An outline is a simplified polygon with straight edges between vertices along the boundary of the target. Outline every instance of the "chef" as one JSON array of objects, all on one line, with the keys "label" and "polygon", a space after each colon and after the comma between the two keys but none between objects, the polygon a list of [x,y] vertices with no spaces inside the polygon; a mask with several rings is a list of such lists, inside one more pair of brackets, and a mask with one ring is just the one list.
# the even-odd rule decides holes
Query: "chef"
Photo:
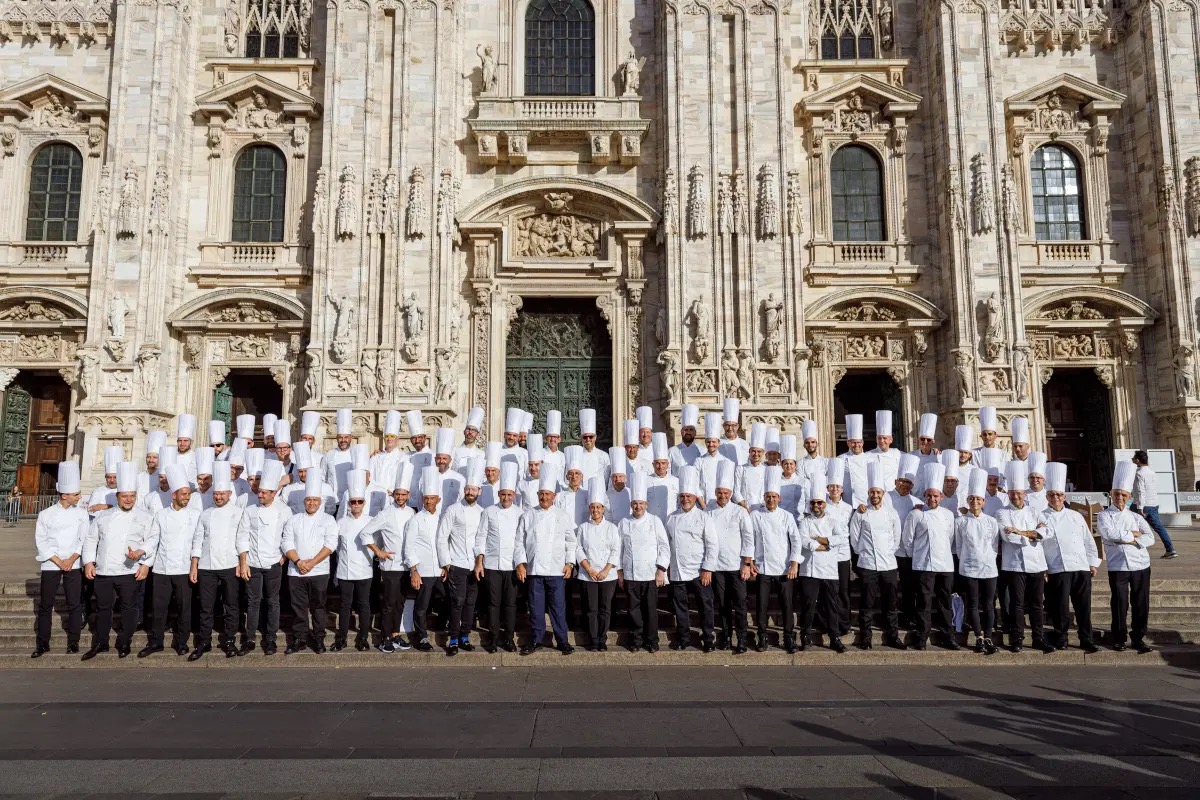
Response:
[{"label": "chef", "polygon": [[847,452],[841,456],[847,467],[849,475],[849,493],[844,499],[853,506],[858,506],[866,498],[866,467],[873,459],[864,452],[863,427],[863,416],[859,414],[850,414],[845,417]]},{"label": "chef", "polygon": [[748,461],[749,443],[738,435],[740,428],[740,402],[735,398],[725,398],[723,402],[723,429],[724,435],[720,444],[720,452],[726,457],[740,466]]},{"label": "chef", "polygon": [[291,435],[290,422],[285,419],[279,419],[274,423],[273,450],[274,459],[284,465],[284,473],[290,484],[298,481],[296,461]]},{"label": "chef", "polygon": [[546,426],[543,436],[543,468],[552,465],[557,474],[564,475],[566,470],[564,454],[560,447],[562,438],[561,431],[562,420],[560,411],[553,409],[547,411]]},{"label": "chef", "polygon": [[464,428],[463,443],[456,447],[453,454],[452,468],[461,472],[465,470],[470,461],[476,457],[483,455],[482,446],[485,442],[481,437],[481,431],[485,415],[484,409],[480,407],[474,407],[468,412]]},{"label": "chef", "polygon": [[589,519],[589,492],[584,486],[584,474],[581,463],[582,446],[574,445],[567,448],[564,459],[565,475],[565,485],[561,486],[556,496],[556,504],[571,520],[573,525],[577,526]]},{"label": "chef", "polygon": [[896,553],[900,545],[901,521],[897,512],[886,500],[884,470],[880,463],[868,465],[868,503],[863,511],[855,511],[850,517],[848,524],[848,536],[850,545],[857,558],[857,569],[860,581],[859,647],[866,650],[872,649],[872,619],[877,609],[883,622],[883,640],[885,645],[902,650],[907,648],[899,637],[898,618],[898,596],[899,580]]},{"label": "chef", "polygon": [[209,446],[213,449],[215,458],[223,461],[227,460],[228,456],[226,438],[226,424],[224,420],[210,420],[207,427],[208,439]]},{"label": "chef", "polygon": [[997,648],[991,639],[994,629],[995,601],[998,574],[997,561],[1000,545],[1000,526],[996,519],[983,513],[986,490],[987,472],[973,469],[967,482],[966,511],[954,520],[954,550],[958,557],[958,573],[961,577],[960,583],[965,593],[965,621],[975,633],[975,652],[987,655],[995,654]]},{"label": "chef", "polygon": [[[854,508],[844,500],[849,473],[844,459],[831,459],[826,462],[829,469],[826,479],[826,504],[824,513],[836,521],[847,535],[837,540],[835,549],[839,576],[838,604],[837,604],[839,627],[830,635],[844,636],[853,631],[850,608],[850,580],[852,569],[852,555],[848,535],[849,520]],[[859,507],[865,511],[868,505],[864,502]],[[866,488],[862,497],[866,498]]]},{"label": "chef", "polygon": [[1028,478],[1026,462],[1013,460],[1005,463],[1005,474],[1008,487],[1009,507],[1001,509],[995,515],[1001,530],[1001,580],[1008,586],[1008,599],[1007,620],[1010,626],[1010,648],[1014,653],[1022,651],[1025,626],[1025,614],[1028,612],[1034,647],[1048,653],[1054,651],[1044,640],[1044,593],[1047,564],[1043,540],[1052,534],[1042,520],[1039,513],[1027,505],[1025,497]]},{"label": "chef", "polygon": [[[49,651],[56,596],[61,583],[67,607],[67,654],[78,653],[83,621],[81,598],[83,541],[89,527],[88,513],[78,506],[80,495],[79,464],[72,460],[58,465],[56,488],[60,501],[39,512],[35,526],[35,557],[40,566],[40,585],[35,627],[36,643],[31,658],[38,658]],[[114,489],[117,468],[113,466]]]},{"label": "chef", "polygon": [[441,497],[444,505],[448,506],[458,503],[463,491],[465,480],[461,473],[451,469],[453,448],[454,432],[452,428],[439,428],[435,438],[435,454],[433,458],[433,462],[442,478],[441,489]]},{"label": "chef", "polygon": [[648,513],[663,521],[678,507],[679,480],[670,473],[669,451],[665,432],[653,433],[651,449],[653,453],[652,472],[647,478]]},{"label": "chef", "polygon": [[242,414],[235,417],[236,435],[236,440],[241,440],[247,449],[255,447],[255,432],[256,420],[253,414]]},{"label": "chef", "polygon": [[1022,416],[1016,416],[1011,419],[1010,428],[1012,447],[1012,460],[1027,461],[1032,453],[1030,434],[1029,420]]},{"label": "chef", "polygon": [[617,524],[621,543],[621,557],[619,581],[623,582],[627,596],[633,636],[630,649],[635,652],[639,646],[652,654],[658,651],[657,601],[659,587],[666,585],[670,551],[666,530],[661,520],[649,512],[647,476],[635,472],[629,477],[630,515]]},{"label": "chef", "polygon": [[373,480],[383,486],[395,485],[395,478],[401,464],[410,460],[410,455],[400,449],[401,415],[399,411],[389,410],[385,414],[384,431],[384,449],[372,456],[368,468]]},{"label": "chef", "polygon": [[325,653],[326,605],[330,573],[329,557],[338,547],[338,523],[323,511],[325,486],[319,474],[314,469],[305,484],[304,511],[291,516],[284,526],[280,547],[289,563],[288,571],[288,585],[293,615],[293,637],[284,655],[299,652],[311,644],[314,653]]},{"label": "chef", "polygon": [[442,579],[448,589],[449,599],[449,636],[446,653],[453,657],[460,649],[469,652],[474,650],[469,637],[474,625],[478,586],[475,570],[476,561],[475,546],[483,510],[478,503],[481,487],[484,481],[484,466],[482,458],[476,458],[470,463],[460,499],[453,504],[446,501],[437,530],[436,548]]},{"label": "chef", "polygon": [[527,451],[520,445],[520,439],[524,418],[524,412],[518,408],[507,408],[504,435],[504,446],[502,450],[502,461],[511,461],[517,464],[519,475],[526,475],[529,461]]},{"label": "chef", "polygon": [[722,433],[721,426],[721,415],[714,412],[707,412],[704,419],[704,442],[705,452],[697,458],[694,464],[698,469],[700,474],[701,491],[703,504],[707,508],[715,499],[717,471],[720,463],[725,462],[737,466],[719,451]]},{"label": "chef", "polygon": [[609,449],[610,473],[610,479],[607,491],[608,507],[606,516],[615,526],[631,514],[630,497],[628,485],[628,463],[623,449],[615,446]]},{"label": "chef", "polygon": [[211,650],[211,638],[214,625],[214,611],[219,591],[222,596],[224,613],[219,645],[228,659],[240,655],[236,642],[240,618],[241,581],[248,577],[248,568],[244,564],[246,554],[237,550],[237,534],[246,510],[233,502],[232,472],[229,462],[216,462],[213,468],[212,505],[199,514],[190,547],[191,564],[189,580],[197,587],[200,607],[197,645],[187,659],[194,662]]},{"label": "chef", "polygon": [[166,433],[162,431],[152,431],[147,435],[145,455],[145,469],[137,475],[137,497],[139,504],[149,492],[158,490],[159,452],[166,442]]},{"label": "chef", "polygon": [[370,595],[373,575],[373,552],[361,541],[361,534],[373,519],[367,510],[367,471],[355,469],[347,475],[347,502],[348,512],[337,521],[336,566],[337,587],[340,593],[340,606],[337,632],[332,649],[337,653],[348,646],[349,624],[352,612],[358,617],[355,649],[361,652],[370,649],[371,609]]},{"label": "chef", "polygon": [[1052,535],[1046,537],[1043,543],[1048,569],[1046,592],[1046,605],[1053,632],[1045,638],[1057,650],[1067,649],[1072,608],[1080,648],[1090,655],[1098,651],[1092,636],[1091,611],[1092,579],[1101,562],[1090,527],[1080,513],[1065,507],[1067,468],[1063,463],[1051,462],[1045,465],[1045,495],[1048,507],[1042,511],[1041,518]]},{"label": "chef", "polygon": [[326,514],[332,516],[337,512],[338,500],[332,485],[325,483],[308,444],[304,442],[296,442],[292,455],[295,469],[295,481],[284,488],[280,496],[293,514],[303,513],[305,508],[307,487],[310,476],[319,483],[322,492],[321,496],[322,502],[321,511]]},{"label": "chef", "polygon": [[794,517],[779,506],[782,471],[779,467],[768,467],[765,472],[763,503],[750,512],[750,522],[754,537],[754,557],[743,561],[742,579],[757,577],[757,604],[758,652],[765,652],[769,646],[767,637],[768,605],[771,589],[776,591],[783,620],[783,637],[781,646],[790,652],[795,652],[793,600],[794,582],[798,574],[799,562],[803,559],[801,535]]},{"label": "chef", "polygon": [[[839,555],[843,542],[849,547],[847,529],[842,521],[827,514],[820,479],[811,482],[809,493],[810,514],[801,521],[800,530],[802,555],[797,572],[801,602],[800,617],[801,636],[799,649],[804,651],[811,643],[809,636],[818,606],[828,638],[828,648],[840,654],[846,649],[840,638],[840,618],[838,586],[839,572]],[[790,653],[796,650],[794,637],[786,647]]]},{"label": "chef", "polygon": [[782,469],[781,492],[781,506],[798,518],[807,511],[807,481],[799,471],[799,463],[797,459],[798,447],[797,436],[790,434],[780,436],[780,465]]},{"label": "chef", "polygon": [[517,502],[517,464],[510,462],[501,465],[497,502],[483,511],[475,536],[475,576],[477,581],[485,581],[487,588],[490,641],[486,648],[489,653],[495,653],[498,648],[515,653],[516,585],[514,557],[517,528],[522,515],[522,509]]},{"label": "chef", "polygon": [[[484,479],[478,502],[481,508],[485,509],[497,504],[500,487],[501,463],[501,443],[489,440],[483,448],[477,451],[482,462],[484,473]],[[458,469],[464,476],[471,463],[467,462]]]},{"label": "chef", "polygon": [[178,655],[187,655],[189,637],[191,632],[192,606],[191,557],[192,544],[201,511],[189,504],[193,490],[189,484],[187,474],[181,465],[174,465],[166,471],[172,498],[172,505],[159,511],[154,516],[144,548],[145,556],[142,563],[150,568],[152,575],[150,586],[153,598],[152,625],[147,646],[137,653],[140,659],[163,650],[165,631],[169,607],[173,599],[178,608],[172,647]]},{"label": "chef", "polygon": [[597,433],[596,410],[589,408],[580,409],[579,418],[581,444],[583,451],[580,464],[584,474],[585,481],[589,481],[595,477],[600,477],[603,482],[608,482],[610,462],[607,452],[596,447],[597,441]]},{"label": "chef", "polygon": [[109,445],[104,447],[103,456],[105,486],[96,488],[92,491],[86,507],[89,514],[94,515],[115,506],[116,472],[117,465],[125,460],[123,445]]},{"label": "chef", "polygon": [[[322,463],[323,481],[333,487],[335,495],[340,500],[345,492],[347,476],[351,468],[351,452],[354,441],[351,408],[339,408],[336,413],[336,449],[325,454]],[[391,485],[389,475],[380,476],[372,474],[371,478],[376,481],[382,480],[381,485]],[[371,469],[369,464],[366,468]]]},{"label": "chef", "polygon": [[798,472],[804,480],[805,487],[815,476],[823,479],[827,471],[826,458],[819,454],[819,435],[816,420],[806,419],[802,425],[801,440],[805,453],[798,463]]},{"label": "chef", "polygon": [[[1139,654],[1153,652],[1144,639],[1148,626],[1150,587],[1150,560],[1148,548],[1156,542],[1153,530],[1145,518],[1131,510],[1129,504],[1134,485],[1137,467],[1131,461],[1116,463],[1110,496],[1113,503],[1098,515],[1097,526],[1104,544],[1112,602],[1111,636],[1114,650],[1125,651],[1128,637]],[[1128,628],[1126,617],[1132,607],[1132,625]]]},{"label": "chef", "polygon": [[[247,554],[243,567],[243,580],[246,580],[247,611],[245,631],[240,648],[243,654],[254,650],[257,633],[262,630],[263,655],[274,655],[277,651],[277,636],[279,627],[282,566],[285,562],[284,553],[281,547],[284,526],[291,519],[291,513],[284,502],[278,499],[277,487],[283,476],[283,466],[277,461],[266,461],[261,466],[261,474],[254,504],[249,504],[238,528],[237,545],[238,552]],[[266,619],[263,625],[261,609],[264,602],[266,606]]]},{"label": "chef", "polygon": [[[718,537],[717,564],[712,573],[715,611],[721,616],[722,636],[716,643],[717,650],[732,650],[735,655],[745,654],[747,647],[746,603],[746,581],[744,563],[754,558],[754,533],[750,523],[750,514],[741,506],[732,502],[735,465],[726,458],[717,467],[713,485],[714,498],[707,508]],[[733,637],[735,630],[737,637],[735,645]]]},{"label": "chef", "polygon": [[1046,497],[1046,472],[1047,458],[1046,454],[1039,451],[1031,451],[1027,457],[1029,489],[1026,493],[1026,503],[1039,514],[1045,511],[1048,505]]},{"label": "chef", "polygon": [[549,609],[557,649],[564,655],[570,655],[575,649],[569,644],[565,605],[565,581],[571,574],[576,557],[576,540],[572,522],[555,504],[557,484],[553,475],[543,474],[538,491],[538,505],[524,511],[518,523],[514,548],[514,560],[517,580],[529,585],[529,610],[532,635],[531,642],[521,649],[521,655],[531,655],[544,647],[545,617]]},{"label": "chef", "polygon": [[[914,489],[917,483],[920,466],[920,456],[912,453],[907,453],[901,458],[895,488],[888,493],[886,502],[897,512],[902,530],[908,516],[914,508],[921,507],[921,499]],[[899,579],[899,627],[911,628],[916,618],[915,596],[918,590],[912,568],[912,558],[901,543],[896,550]],[[936,456],[929,463],[937,463]]]},{"label": "chef", "polygon": [[766,442],[766,427],[764,423],[755,422],[751,425],[746,462],[738,467],[735,492],[735,500],[749,512],[762,502],[766,466],[764,462]]},{"label": "chef", "polygon": [[699,421],[699,408],[694,404],[689,403],[683,405],[681,409],[680,443],[671,447],[669,457],[672,474],[678,477],[683,466],[694,465],[704,451],[696,442],[697,428]]},{"label": "chef", "polygon": [[716,528],[711,517],[698,507],[700,491],[699,471],[692,465],[683,465],[680,470],[678,508],[667,517],[665,528],[670,549],[668,575],[676,621],[676,642],[671,645],[673,650],[685,650],[690,644],[689,588],[696,597],[700,606],[702,631],[701,648],[706,654],[714,648],[714,602],[712,586],[712,573],[717,569],[719,544]]},{"label": "chef", "polygon": [[274,452],[276,423],[280,420],[276,414],[270,413],[266,413],[263,417],[262,426],[264,442],[264,450],[273,456]]},{"label": "chef", "polygon": [[652,446],[654,433],[653,428],[653,409],[648,406],[639,406],[635,414],[638,426],[638,438],[639,454],[638,459],[647,465],[647,475],[652,472],[652,462],[654,458]]},{"label": "chef", "polygon": [[434,466],[428,466],[422,470],[419,477],[421,500],[421,509],[405,524],[402,560],[409,573],[411,586],[416,593],[413,612],[413,633],[410,641],[413,648],[421,652],[431,652],[433,647],[429,640],[427,622],[428,610],[432,601],[434,590],[441,577],[436,548],[437,530],[440,519],[440,510],[443,474]]},{"label": "chef", "polygon": [[611,614],[611,606],[617,583],[621,552],[620,537],[616,526],[606,518],[608,495],[602,478],[597,476],[590,480],[588,486],[589,518],[576,529],[576,556],[589,637],[587,648],[590,652],[607,651],[607,637]]},{"label": "chef", "polygon": [[410,576],[403,562],[404,537],[407,523],[416,513],[409,503],[412,465],[406,461],[395,475],[390,502],[360,533],[360,544],[368,547],[379,561],[382,589],[380,625],[381,639],[378,649],[386,655],[410,649],[410,644],[402,636],[405,584]]},{"label": "chef", "polygon": [[924,507],[912,510],[902,528],[902,549],[911,555],[917,585],[916,606],[919,621],[914,649],[925,650],[934,624],[933,615],[937,616],[936,624],[947,649],[956,650],[961,649],[953,636],[953,621],[951,609],[951,598],[955,566],[952,555],[954,515],[939,506],[944,496],[940,488],[944,483],[945,467],[939,463],[928,463],[921,468],[920,479],[924,489]]},{"label": "chef", "polygon": [[938,415],[931,413],[923,413],[919,419],[918,430],[918,448],[916,452],[920,465],[931,462],[937,459],[938,452],[935,441]]},{"label": "chef", "polygon": [[889,410],[876,410],[875,415],[876,437],[876,447],[867,453],[877,463],[883,465],[884,471],[883,480],[886,486],[892,486],[898,471],[899,460],[904,451],[892,446],[894,441],[893,430],[893,413]]},{"label": "chef", "polygon": [[213,470],[216,459],[216,454],[214,448],[208,446],[197,449],[196,454],[197,473],[194,488],[194,494],[198,497],[201,510],[211,507],[213,503],[212,498]]},{"label": "chef", "polygon": [[996,446],[998,438],[998,419],[995,407],[989,406],[982,406],[979,410],[980,432],[980,439],[982,446],[974,450],[974,462],[976,466],[983,466],[983,456],[986,451],[991,451],[1001,469],[1003,463],[1009,460],[1008,454]]},{"label": "chef", "polygon": [[189,481],[194,483],[196,474],[195,452],[193,448],[197,426],[197,417],[192,414],[181,414],[177,420],[177,434],[176,445],[178,457],[177,461],[184,469]]},{"label": "chef", "polygon": [[645,475],[652,474],[652,454],[648,454],[644,462],[641,458],[641,451],[638,441],[638,424],[636,419],[624,420],[622,432],[622,444],[628,470],[639,472]]},{"label": "chef", "polygon": [[[538,503],[537,494],[539,490],[542,475],[543,441],[541,434],[532,433],[527,436],[526,448],[522,449],[522,453],[526,454],[527,459],[525,469],[518,461],[501,456],[501,467],[506,463],[513,463],[517,468],[520,477],[517,489],[518,504],[525,509],[537,507]],[[551,475],[551,477],[557,480],[557,476]]]}]

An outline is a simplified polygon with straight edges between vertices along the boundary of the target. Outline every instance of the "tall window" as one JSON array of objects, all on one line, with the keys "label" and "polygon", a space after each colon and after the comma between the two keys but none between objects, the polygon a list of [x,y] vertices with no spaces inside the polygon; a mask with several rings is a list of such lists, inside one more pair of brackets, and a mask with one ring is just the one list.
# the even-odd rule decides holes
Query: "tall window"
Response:
[{"label": "tall window", "polygon": [[1034,153],[1031,162],[1031,179],[1036,239],[1045,240],[1079,240],[1084,238],[1083,207],[1080,187],[1078,162],[1070,151],[1061,145],[1048,144],[1038,148]]},{"label": "tall window", "polygon": [[295,58],[300,56],[300,29],[302,24],[298,15],[298,0],[248,0],[245,29],[246,57],[259,58]]},{"label": "tall window", "polygon": [[882,241],[885,237],[882,167],[878,158],[868,148],[858,145],[846,145],[836,151],[831,161],[832,209],[834,241]]},{"label": "tall window", "polygon": [[[876,18],[873,0],[821,0],[820,6],[821,20],[821,58],[826,60],[849,59],[868,59],[876,57]],[[880,15],[886,17],[886,27],[890,32],[891,22],[891,3],[884,0],[887,10]]]},{"label": "tall window", "polygon": [[76,241],[78,237],[83,167],[82,157],[76,148],[68,144],[54,143],[40,149],[33,160],[29,184],[25,238],[29,241]]},{"label": "tall window", "polygon": [[232,239],[239,242],[282,242],[285,210],[286,164],[281,152],[270,145],[253,145],[242,151],[235,168]]},{"label": "tall window", "polygon": [[549,95],[594,96],[595,46],[594,12],[588,0],[531,0],[526,13],[525,66],[525,95]]}]

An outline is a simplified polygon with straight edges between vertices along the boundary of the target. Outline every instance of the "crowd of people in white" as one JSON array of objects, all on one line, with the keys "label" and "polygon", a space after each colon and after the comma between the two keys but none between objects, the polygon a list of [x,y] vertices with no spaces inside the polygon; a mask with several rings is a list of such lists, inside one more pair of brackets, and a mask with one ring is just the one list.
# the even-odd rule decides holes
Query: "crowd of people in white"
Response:
[{"label": "crowd of people in white", "polygon": [[[319,414],[305,411],[295,441],[289,420],[263,417],[263,447],[255,447],[256,417],[239,415],[231,443],[222,420],[208,423],[208,446],[196,447],[196,417],[181,414],[171,446],[162,431],[150,435],[143,470],[117,446],[104,451],[106,484],[82,501],[78,464],[69,460],[58,467],[59,502],[38,515],[35,556],[42,566],[34,658],[49,651],[55,600],[61,587],[66,599],[68,652],[78,652],[86,593],[96,600],[95,633],[85,661],[109,650],[114,611],[121,620],[115,650],[126,657],[147,595],[149,639],[139,658],[163,651],[170,607],[177,607],[173,649],[195,661],[211,650],[216,609],[223,608],[219,645],[227,657],[276,652],[282,594],[289,598],[294,621],[285,652],[326,651],[326,600],[332,588],[341,598],[332,650],[348,648],[351,616],[357,616],[355,648],[370,649],[372,582],[382,591],[378,649],[432,651],[428,619],[432,603],[442,606],[448,655],[471,650],[481,585],[487,600],[487,651],[516,651],[518,588],[526,589],[531,635],[521,653],[545,648],[548,613],[557,650],[569,655],[568,607],[581,597],[588,650],[606,650],[614,593],[626,593],[634,649],[658,650],[659,591],[666,586],[677,623],[672,649],[692,646],[692,610],[698,610],[701,650],[767,651],[772,596],[782,632],[776,643],[790,654],[813,646],[816,632],[839,654],[852,630],[850,572],[858,575],[857,646],[870,650],[876,625],[886,647],[925,650],[929,642],[957,651],[951,596],[960,595],[977,652],[992,654],[1002,633],[1013,651],[1023,649],[1027,616],[1034,646],[1048,653],[1066,648],[1072,614],[1080,648],[1096,652],[1091,623],[1092,579],[1102,559],[1088,521],[1066,506],[1067,468],[1031,450],[1027,420],[1012,419],[1012,454],[997,447],[996,412],[980,409],[981,430],[958,425],[953,448],[937,449],[935,413],[921,416],[917,451],[893,448],[891,412],[877,411],[875,449],[864,450],[862,415],[846,416],[847,453],[831,456],[808,421],[798,437],[755,422],[743,439],[738,402],[729,398],[720,414],[683,406],[680,441],[671,447],[646,406],[623,425],[623,447],[598,448],[595,410],[580,411],[581,442],[564,448],[560,413],[548,412],[543,433],[534,433],[532,414],[508,408],[502,441],[482,440],[483,409],[471,409],[463,433],[440,427],[430,444],[420,410],[405,414],[410,448],[402,447],[400,411],[387,412],[382,451],[354,441],[350,408],[336,414],[336,448],[318,452]],[[1143,452],[1141,464],[1116,464],[1109,505],[1096,520],[1111,588],[1111,647],[1146,652],[1152,524],[1130,501],[1157,508]],[[754,599],[756,632],[747,625],[747,595]],[[200,621],[190,648],[193,601]]]}]

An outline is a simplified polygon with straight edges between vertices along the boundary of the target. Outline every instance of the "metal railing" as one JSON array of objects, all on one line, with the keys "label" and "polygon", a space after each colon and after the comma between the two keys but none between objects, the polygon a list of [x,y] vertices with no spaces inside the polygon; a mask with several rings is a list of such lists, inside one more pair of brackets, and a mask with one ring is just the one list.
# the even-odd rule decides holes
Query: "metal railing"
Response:
[{"label": "metal railing", "polygon": [[43,510],[58,502],[60,496],[56,494],[40,494],[36,495],[22,495],[7,498],[5,502],[4,524],[9,527],[16,526],[21,519],[33,519]]}]

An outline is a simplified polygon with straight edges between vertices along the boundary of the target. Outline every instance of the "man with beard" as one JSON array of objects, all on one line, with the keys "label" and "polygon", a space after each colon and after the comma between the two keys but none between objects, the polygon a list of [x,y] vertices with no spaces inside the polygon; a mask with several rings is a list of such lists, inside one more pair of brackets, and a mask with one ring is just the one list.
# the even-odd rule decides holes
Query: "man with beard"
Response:
[{"label": "man with beard", "polygon": [[211,650],[211,638],[214,625],[214,613],[218,592],[223,596],[224,615],[220,643],[227,658],[239,655],[236,640],[240,611],[240,582],[248,568],[245,564],[247,554],[237,550],[237,535],[245,509],[232,502],[233,492],[230,463],[218,462],[213,466],[212,505],[201,513],[191,543],[191,580],[198,588],[200,611],[197,644],[188,661],[195,661]]},{"label": "man with beard", "polygon": [[712,584],[712,574],[717,566],[718,542],[716,530],[711,517],[698,507],[699,487],[699,475],[695,466],[685,465],[681,468],[678,508],[668,516],[665,527],[670,548],[668,578],[671,583],[671,591],[676,620],[676,641],[671,648],[675,650],[684,650],[690,645],[689,590],[697,597],[700,606],[702,631],[701,648],[706,654],[714,648],[714,606]]},{"label": "man with beard", "polygon": [[700,446],[696,443],[697,427],[699,420],[699,407],[691,403],[682,405],[681,414],[680,443],[671,447],[669,454],[671,472],[678,478],[682,467],[694,465],[703,452]]},{"label": "man with beard", "polygon": [[475,536],[475,562],[474,573],[476,581],[486,581],[487,586],[490,641],[486,649],[490,654],[501,648],[508,652],[515,652],[516,594],[517,590],[514,559],[518,524],[522,516],[522,508],[516,503],[517,465],[511,462],[501,464],[497,502],[483,511]]},{"label": "man with beard", "polygon": [[[732,502],[734,483],[734,463],[722,457],[723,461],[717,465],[714,483],[714,498],[707,508],[717,534],[718,546],[716,567],[712,574],[715,608],[721,619],[723,636],[716,644],[718,649],[725,650],[732,648],[734,654],[746,653],[747,647],[746,598],[746,582],[751,568],[743,565],[754,558],[754,532],[751,526],[749,513],[741,506]],[[736,630],[737,639],[734,645],[733,635]]]},{"label": "man with beard", "polygon": [[470,652],[474,650],[469,637],[474,624],[478,585],[475,571],[476,561],[475,546],[483,510],[477,503],[484,478],[484,462],[479,456],[470,463],[460,500],[445,507],[438,525],[436,546],[442,581],[446,584],[449,596],[449,636],[446,653],[450,656],[456,655],[459,650]]}]

